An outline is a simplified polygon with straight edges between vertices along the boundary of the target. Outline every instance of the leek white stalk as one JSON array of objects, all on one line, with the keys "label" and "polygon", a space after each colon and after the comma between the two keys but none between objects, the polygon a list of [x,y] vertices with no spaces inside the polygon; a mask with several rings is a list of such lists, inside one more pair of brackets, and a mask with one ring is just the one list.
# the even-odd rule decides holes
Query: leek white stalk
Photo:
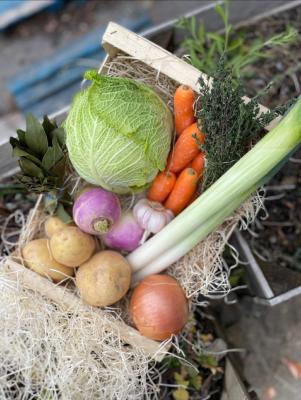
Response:
[{"label": "leek white stalk", "polygon": [[[268,133],[243,157],[190,206],[172,221],[161,231],[129,255],[128,260],[134,271],[138,271],[157,259],[172,247],[177,246],[195,230],[211,218],[218,214],[222,215],[221,212],[231,204],[235,205],[232,211],[237,208],[236,201],[238,199],[242,201],[242,193],[250,192],[250,188],[256,189],[260,185],[263,178],[284,158],[295,148],[301,143],[301,98],[289,113],[281,121],[275,128]],[[220,219],[219,224],[223,222],[224,217]]]},{"label": "leek white stalk", "polygon": [[254,187],[245,193],[214,216],[210,218],[189,235],[189,236],[175,246],[172,247],[158,257],[143,268],[136,272],[132,277],[132,286],[133,286],[147,276],[152,274],[156,274],[161,272],[168,267],[181,258],[203,239],[210,233],[220,226],[222,221],[232,214],[234,209],[238,208],[254,191]]}]

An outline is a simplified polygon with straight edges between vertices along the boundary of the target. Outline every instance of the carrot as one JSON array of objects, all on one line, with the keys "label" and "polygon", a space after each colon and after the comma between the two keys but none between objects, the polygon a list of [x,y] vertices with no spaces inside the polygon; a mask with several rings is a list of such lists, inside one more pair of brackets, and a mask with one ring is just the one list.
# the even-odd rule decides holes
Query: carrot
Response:
[{"label": "carrot", "polygon": [[169,172],[170,172],[170,167],[172,159],[172,151],[171,151],[168,156],[166,165],[166,169],[165,170]]},{"label": "carrot", "polygon": [[162,202],[165,200],[172,190],[176,182],[176,176],[175,174],[171,172],[166,171],[164,172],[160,172],[156,177],[152,183],[147,195],[147,198],[152,201]]},{"label": "carrot", "polygon": [[192,161],[190,166],[197,172],[198,176],[199,177],[201,177],[203,175],[205,164],[205,160],[204,153],[200,152]]},{"label": "carrot", "polygon": [[170,210],[176,215],[180,213],[188,204],[195,192],[197,187],[198,178],[198,174],[194,169],[190,168],[185,168],[180,174],[176,182],[174,187],[169,196],[164,204],[165,207]]},{"label": "carrot", "polygon": [[198,128],[196,122],[184,130],[176,142],[175,146],[173,150],[171,159],[168,165],[168,170],[176,173],[187,167],[190,162],[197,156],[200,150],[200,144],[204,142],[204,135]]},{"label": "carrot", "polygon": [[196,120],[194,114],[193,106],[195,99],[195,95],[193,91],[189,86],[185,85],[180,85],[176,90],[174,96],[174,106],[175,126],[177,135],[181,135],[184,130]]},{"label": "carrot", "polygon": [[199,197],[200,193],[199,194],[198,189],[196,189],[192,196],[187,204],[186,208],[187,207],[195,201],[193,200],[195,200]]}]

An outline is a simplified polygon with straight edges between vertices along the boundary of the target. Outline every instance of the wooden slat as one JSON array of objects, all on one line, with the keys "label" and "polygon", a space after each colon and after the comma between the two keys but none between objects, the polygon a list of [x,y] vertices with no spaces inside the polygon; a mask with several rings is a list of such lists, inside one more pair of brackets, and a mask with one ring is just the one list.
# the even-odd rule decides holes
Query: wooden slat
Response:
[{"label": "wooden slat", "polygon": [[[112,59],[119,50],[141,61],[181,84],[185,84],[191,87],[197,92],[199,92],[199,86],[198,82],[201,75],[205,81],[211,84],[211,78],[183,60],[180,59],[171,53],[161,47],[114,22],[110,22],[103,36],[102,44]],[[265,128],[270,131],[279,121],[282,117],[278,117]],[[268,112],[267,108],[261,105],[259,110],[262,112]],[[244,97],[245,102],[250,101],[250,98]]]},{"label": "wooden slat", "polygon": [[[101,309],[89,306],[83,303],[79,297],[64,288],[64,286],[59,286],[54,284],[49,280],[45,278],[17,263],[11,259],[8,259],[5,265],[9,272],[9,276],[25,287],[37,292],[48,298],[54,302],[65,308],[69,311],[75,310],[76,312],[93,310],[101,317],[102,315],[105,322],[107,314]],[[129,344],[134,348],[140,348],[153,357],[156,361],[161,361],[169,347],[159,342],[157,342],[149,339],[143,336],[135,329],[125,324],[123,321],[116,319],[113,324],[108,324],[108,329],[121,338],[124,342]],[[116,331],[111,331],[116,327]]]},{"label": "wooden slat", "polygon": [[[182,84],[186,84],[193,88],[196,91],[198,91],[198,81],[201,74],[197,69],[177,57],[166,50],[143,37],[134,33],[114,22],[110,22],[103,36],[102,43],[103,46],[109,55],[113,58],[119,50],[141,61],[178,82]],[[207,76],[203,73],[203,77],[207,80]]]},{"label": "wooden slat", "polygon": [[11,175],[17,171],[18,169],[17,159],[12,157],[12,149],[9,142],[9,138],[16,135],[16,129],[20,128],[24,129],[25,125],[25,121],[22,115],[18,113],[13,113],[15,114],[10,114],[0,119],[0,179]]}]

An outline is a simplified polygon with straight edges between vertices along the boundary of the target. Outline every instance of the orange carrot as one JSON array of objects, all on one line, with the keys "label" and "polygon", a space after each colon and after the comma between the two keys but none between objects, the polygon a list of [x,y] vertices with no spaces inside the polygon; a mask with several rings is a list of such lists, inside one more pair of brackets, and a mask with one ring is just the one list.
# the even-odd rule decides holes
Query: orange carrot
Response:
[{"label": "orange carrot", "polygon": [[200,193],[199,194],[198,189],[196,189],[189,201],[186,206],[187,207],[195,201],[193,200],[195,200],[199,197]]},{"label": "orange carrot", "polygon": [[176,182],[176,176],[175,174],[171,172],[166,171],[164,172],[160,172],[156,177],[152,183],[147,195],[147,198],[152,201],[162,202],[165,200],[172,190]]},{"label": "orange carrot", "polygon": [[170,172],[170,167],[172,159],[172,151],[171,151],[168,156],[166,165],[166,169],[165,170],[169,172]]},{"label": "orange carrot", "polygon": [[174,96],[174,104],[175,126],[177,135],[181,135],[184,130],[196,120],[194,114],[193,106],[195,99],[195,95],[193,91],[190,87],[185,85],[180,85],[176,90]]},{"label": "orange carrot", "polygon": [[184,130],[178,139],[172,152],[172,156],[168,166],[168,170],[176,173],[187,167],[190,162],[197,156],[200,150],[200,144],[204,142],[204,135],[198,128],[196,122]]},{"label": "orange carrot", "polygon": [[191,168],[193,168],[197,173],[200,178],[203,174],[205,165],[205,160],[204,153],[200,152],[192,161],[191,164]]},{"label": "orange carrot", "polygon": [[176,215],[180,213],[188,204],[195,192],[197,187],[198,178],[198,174],[194,169],[190,168],[185,168],[181,173],[177,179],[174,187],[169,196],[164,204],[165,207],[170,210]]}]

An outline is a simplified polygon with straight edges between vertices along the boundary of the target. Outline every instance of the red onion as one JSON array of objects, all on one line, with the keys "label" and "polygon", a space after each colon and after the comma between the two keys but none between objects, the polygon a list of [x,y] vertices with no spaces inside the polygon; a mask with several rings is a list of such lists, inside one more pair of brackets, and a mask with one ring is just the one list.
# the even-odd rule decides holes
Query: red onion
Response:
[{"label": "red onion", "polygon": [[144,230],[141,228],[130,211],[122,215],[122,216],[113,226],[109,232],[105,234],[103,238],[106,245],[111,248],[120,250],[131,251],[137,248],[142,237]]},{"label": "red onion", "polygon": [[164,340],[170,338],[171,335],[179,333],[185,325],[188,319],[188,303],[184,291],[175,279],[167,275],[150,275],[141,282],[134,290],[130,304],[130,313],[137,328],[142,335],[154,340]]},{"label": "red onion", "polygon": [[87,233],[96,235],[105,233],[109,231],[114,223],[121,217],[121,209],[118,197],[116,195],[101,188],[93,187],[83,191],[75,201],[73,207],[73,218],[77,226],[83,231]]}]

